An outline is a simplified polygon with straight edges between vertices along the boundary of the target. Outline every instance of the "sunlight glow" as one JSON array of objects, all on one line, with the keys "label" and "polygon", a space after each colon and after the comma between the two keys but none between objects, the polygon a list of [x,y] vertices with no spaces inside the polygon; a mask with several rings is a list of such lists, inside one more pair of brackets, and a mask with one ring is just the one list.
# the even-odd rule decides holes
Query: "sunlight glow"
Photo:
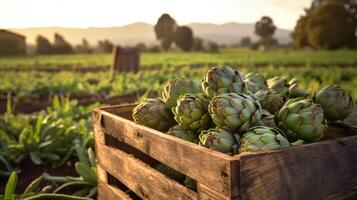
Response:
[{"label": "sunlight glow", "polygon": [[295,25],[297,19],[303,12],[303,8],[307,7],[311,2],[311,0],[286,1],[287,0],[99,0],[12,0],[0,0],[0,28],[15,28],[36,27],[51,26],[74,27],[97,27],[120,26],[131,23],[138,22],[144,22],[154,24],[159,16],[164,12],[168,13],[176,19],[179,24],[185,24],[193,22],[198,22],[215,23],[219,24],[229,22],[252,23],[256,21],[263,15],[268,15],[272,17],[279,28],[292,29]]}]

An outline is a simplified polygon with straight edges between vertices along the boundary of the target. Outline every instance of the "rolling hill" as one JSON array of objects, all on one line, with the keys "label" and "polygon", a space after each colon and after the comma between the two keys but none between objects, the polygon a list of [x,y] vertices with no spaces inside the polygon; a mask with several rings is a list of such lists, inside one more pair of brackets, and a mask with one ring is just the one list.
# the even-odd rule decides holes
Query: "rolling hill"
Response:
[{"label": "rolling hill", "polygon": [[[37,35],[42,35],[52,40],[55,32],[62,34],[71,44],[79,44],[83,38],[86,38],[90,44],[96,44],[99,40],[108,39],[117,44],[128,45],[135,44],[139,42],[143,42],[148,44],[152,44],[156,42],[155,35],[153,29],[153,25],[145,23],[139,22],[119,27],[83,28],[44,27],[38,28],[12,29],[12,31],[25,35],[27,38],[27,43],[34,44]],[[187,25],[193,29],[195,36],[201,37],[201,38],[217,42],[221,44],[230,44],[239,42],[242,37],[248,36],[255,40],[258,38],[254,33],[254,24],[244,23],[238,23],[232,22],[219,25],[207,23],[192,23]],[[291,41],[290,32],[289,30],[277,29],[274,36],[279,40],[279,42],[284,44]]]}]

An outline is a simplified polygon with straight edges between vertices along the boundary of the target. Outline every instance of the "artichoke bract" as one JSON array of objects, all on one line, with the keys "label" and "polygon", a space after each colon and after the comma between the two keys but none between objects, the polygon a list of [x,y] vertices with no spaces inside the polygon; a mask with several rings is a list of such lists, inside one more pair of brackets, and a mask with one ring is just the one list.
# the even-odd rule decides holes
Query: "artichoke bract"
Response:
[{"label": "artichoke bract", "polygon": [[274,114],[281,109],[280,108],[284,105],[285,102],[284,97],[282,94],[275,92],[271,90],[264,90],[256,93],[255,94],[255,95],[259,101],[263,109],[264,109],[273,114]]},{"label": "artichoke bract", "polygon": [[273,115],[267,111],[263,109],[262,111],[262,115],[260,121],[256,124],[269,127],[276,127],[275,120],[275,119],[274,115]]},{"label": "artichoke bract", "polygon": [[166,84],[162,93],[162,97],[167,107],[171,109],[177,105],[177,100],[180,96],[188,93],[192,93],[193,94],[201,92],[202,90],[200,83],[196,81],[185,78],[183,79],[182,79],[175,78],[171,80]]},{"label": "artichoke bract", "polygon": [[248,95],[242,94],[228,93],[219,95],[213,98],[208,107],[208,109],[213,121],[217,126],[219,128],[235,133],[237,132],[242,133],[246,130],[253,126],[260,121],[261,115],[261,107],[259,102]]},{"label": "artichoke bract", "polygon": [[288,86],[289,84],[289,98],[306,97],[308,96],[308,93],[304,90],[300,88],[299,88],[297,79],[295,78],[293,78],[293,79],[289,81]]},{"label": "artichoke bract", "polygon": [[278,127],[282,129],[287,135],[289,140],[293,141],[301,139],[307,142],[315,142],[319,140],[323,137],[327,127],[326,121],[324,117],[324,112],[320,105],[313,103],[311,99],[296,98],[288,100],[277,114],[277,123]]},{"label": "artichoke bract", "polygon": [[217,95],[225,93],[246,93],[248,90],[245,82],[242,75],[238,70],[233,70],[231,67],[225,66],[221,68],[219,68],[215,67],[210,69],[206,75],[204,77],[202,81],[202,86],[205,93],[208,97],[212,98]]},{"label": "artichoke bract", "polygon": [[211,129],[207,130],[203,130],[199,136],[199,144],[210,149],[224,153],[231,155],[237,154],[238,148],[239,135],[236,134],[234,135],[231,133],[222,129]]},{"label": "artichoke bract", "polygon": [[195,139],[199,138],[198,137],[198,133],[197,135],[196,132],[191,130],[186,130],[181,127],[178,125],[171,127],[167,132],[167,134],[177,137],[184,140],[196,143]]},{"label": "artichoke bract", "polygon": [[239,153],[248,152],[256,152],[264,150],[270,150],[284,148],[294,145],[303,144],[302,140],[300,140],[294,143],[295,144],[290,144],[290,143],[282,131],[276,128],[274,128],[263,126],[256,126],[258,127],[253,127],[243,135],[240,141],[239,148]]},{"label": "artichoke bract", "polygon": [[187,94],[182,96],[178,99],[177,106],[172,109],[172,111],[175,115],[175,119],[182,128],[189,130],[201,130],[209,128],[211,122],[211,118],[209,114],[207,109],[209,102],[208,98],[201,94]]},{"label": "artichoke bract", "polygon": [[260,73],[256,73],[252,72],[254,73],[249,73],[245,75],[245,80],[244,80],[246,83],[249,91],[255,93],[261,90],[265,90],[267,89],[266,80],[263,75],[259,74]]},{"label": "artichoke bract", "polygon": [[171,111],[165,106],[164,102],[158,99],[152,99],[148,98],[150,99],[146,99],[141,103],[134,108],[133,111],[132,117],[133,117],[135,123],[149,127],[155,129],[159,131],[163,131],[165,132],[176,123],[173,117],[173,115]]},{"label": "artichoke bract", "polygon": [[268,88],[271,90],[281,94],[285,96],[287,96],[289,91],[289,85],[287,81],[286,80],[279,77],[273,77],[275,78],[268,79],[267,82]]},{"label": "artichoke bract", "polygon": [[334,85],[330,86],[327,86],[319,91],[314,97],[315,102],[321,105],[321,106],[324,110],[326,119],[330,121],[333,121],[342,120],[352,113],[353,107],[353,101],[351,96],[344,90],[338,86]]}]

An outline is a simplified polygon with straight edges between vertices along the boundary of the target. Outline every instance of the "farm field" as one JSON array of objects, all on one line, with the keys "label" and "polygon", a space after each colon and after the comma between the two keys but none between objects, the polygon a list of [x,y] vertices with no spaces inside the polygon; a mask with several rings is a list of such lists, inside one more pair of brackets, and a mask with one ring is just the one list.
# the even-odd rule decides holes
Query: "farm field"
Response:
[{"label": "farm field", "polygon": [[[141,55],[141,64],[143,68],[148,67],[163,67],[189,65],[199,66],[210,64],[233,64],[243,66],[275,65],[294,66],[305,66],[311,65],[318,66],[339,65],[346,66],[350,65],[357,66],[357,50],[323,51],[295,50],[287,50],[283,49],[264,52],[254,51],[247,49],[224,49],[217,53],[185,53],[181,52],[153,53],[143,52]],[[0,57],[0,69],[16,69],[23,70],[36,68],[37,69],[47,68],[62,69],[101,68],[106,68],[110,66],[112,62],[112,54],[83,54],[81,55],[47,55],[16,57]]]},{"label": "farm field", "polygon": [[[82,68],[97,66],[104,68],[110,65],[111,59],[111,54],[89,55],[47,56],[0,58],[0,69],[9,68],[13,69],[18,68],[30,69],[26,71],[8,71],[0,73],[0,166],[0,194],[12,170],[18,169],[19,182],[16,192],[21,193],[30,182],[39,177],[44,184],[52,185],[57,193],[75,194],[79,190],[73,191],[66,188],[65,184],[73,184],[75,180],[84,196],[95,197],[96,193],[95,167],[93,163],[93,135],[90,114],[92,108],[105,104],[99,99],[107,99],[129,95],[128,101],[132,102],[150,95],[160,95],[163,85],[169,80],[175,77],[185,77],[200,80],[210,67],[216,64],[233,63],[232,67],[237,68],[245,74],[249,72],[257,72],[268,78],[276,76],[281,76],[287,79],[298,78],[299,86],[312,94],[326,85],[337,84],[357,98],[357,69],[355,65],[357,61],[356,51],[317,52],[291,51],[255,52],[248,50],[232,50],[224,50],[219,54],[197,53],[190,54],[180,53],[142,53],[142,59],[143,69],[157,66],[149,70],[143,70],[137,73],[129,73],[117,74],[113,79],[108,71],[80,73],[69,71],[64,71],[53,73],[32,70],[34,66],[40,67],[65,68],[73,69],[77,67]],[[24,102],[30,107],[35,103],[39,104],[47,102],[32,112],[26,114],[16,111],[16,105]],[[90,102],[80,106],[82,98],[92,98]],[[261,64],[269,64],[269,66],[254,66]],[[317,64],[325,67],[311,66]],[[296,68],[296,64],[302,65]]]}]

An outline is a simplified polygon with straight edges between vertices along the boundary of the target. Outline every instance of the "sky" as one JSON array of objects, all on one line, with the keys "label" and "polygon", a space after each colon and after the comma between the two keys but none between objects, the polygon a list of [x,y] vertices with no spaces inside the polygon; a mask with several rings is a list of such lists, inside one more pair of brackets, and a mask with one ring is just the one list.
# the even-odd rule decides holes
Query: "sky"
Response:
[{"label": "sky", "polygon": [[192,22],[211,23],[220,24],[228,22],[253,23],[257,21],[261,16],[266,15],[272,17],[275,23],[279,28],[292,29],[295,25],[296,21],[303,12],[303,9],[310,5],[311,0],[0,0],[0,28],[18,28],[39,27],[52,26],[85,28],[88,27],[107,27],[120,26],[136,22],[143,22],[154,24],[162,13],[168,13],[176,20],[178,24],[187,24]]}]

